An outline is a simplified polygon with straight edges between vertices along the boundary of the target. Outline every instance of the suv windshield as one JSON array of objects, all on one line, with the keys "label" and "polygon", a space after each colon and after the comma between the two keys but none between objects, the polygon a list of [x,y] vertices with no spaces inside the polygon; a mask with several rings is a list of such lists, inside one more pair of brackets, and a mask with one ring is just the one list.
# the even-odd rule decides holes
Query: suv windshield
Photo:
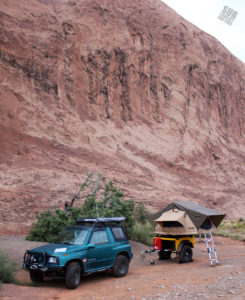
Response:
[{"label": "suv windshield", "polygon": [[55,243],[68,244],[79,245],[83,245],[85,241],[88,231],[88,229],[67,229],[60,233],[60,234],[56,240]]}]

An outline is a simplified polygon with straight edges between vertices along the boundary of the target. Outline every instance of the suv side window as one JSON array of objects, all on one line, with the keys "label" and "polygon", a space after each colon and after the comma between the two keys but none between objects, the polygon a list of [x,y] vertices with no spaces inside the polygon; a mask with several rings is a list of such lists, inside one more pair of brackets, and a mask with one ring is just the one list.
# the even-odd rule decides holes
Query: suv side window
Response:
[{"label": "suv side window", "polygon": [[104,229],[105,230],[101,229],[103,230],[97,230],[92,233],[92,238],[91,236],[90,243],[93,244],[101,244],[108,243],[109,241],[106,230]]},{"label": "suv side window", "polygon": [[127,238],[122,228],[123,227],[111,227],[112,232],[114,237],[116,241],[123,241],[127,240]]}]

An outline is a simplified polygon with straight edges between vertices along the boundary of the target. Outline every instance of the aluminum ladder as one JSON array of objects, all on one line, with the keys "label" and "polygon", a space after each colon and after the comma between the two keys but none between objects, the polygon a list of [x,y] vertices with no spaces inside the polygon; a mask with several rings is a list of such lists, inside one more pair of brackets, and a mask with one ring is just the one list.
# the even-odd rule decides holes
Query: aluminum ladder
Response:
[{"label": "aluminum ladder", "polygon": [[[208,253],[209,256],[210,266],[214,266],[219,264],[217,254],[215,248],[213,237],[211,232],[207,233],[204,233],[204,236]],[[211,241],[211,247],[209,244]]]}]

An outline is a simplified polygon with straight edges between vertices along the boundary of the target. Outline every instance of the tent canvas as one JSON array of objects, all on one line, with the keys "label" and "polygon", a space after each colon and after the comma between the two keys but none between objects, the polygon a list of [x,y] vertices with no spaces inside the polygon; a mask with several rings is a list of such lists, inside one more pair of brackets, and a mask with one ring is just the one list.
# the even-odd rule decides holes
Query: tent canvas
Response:
[{"label": "tent canvas", "polygon": [[197,231],[194,225],[185,211],[184,211],[174,208],[172,211],[172,209],[163,213],[159,218],[155,220],[157,224],[155,228],[155,233],[160,234],[165,234],[178,235],[185,234],[189,235],[191,234],[195,234]]},{"label": "tent canvas", "polygon": [[[190,201],[177,201],[172,203],[162,210],[155,214],[151,216],[150,220],[158,223],[157,220],[161,215],[163,218],[167,217],[166,212],[171,211],[177,210],[184,211],[188,216],[195,227],[196,232],[197,231],[202,230],[207,230],[211,229],[210,225],[215,225],[213,226],[217,228],[226,215],[213,209],[207,208]],[[167,215],[169,221],[171,217],[170,218],[171,213]]]}]

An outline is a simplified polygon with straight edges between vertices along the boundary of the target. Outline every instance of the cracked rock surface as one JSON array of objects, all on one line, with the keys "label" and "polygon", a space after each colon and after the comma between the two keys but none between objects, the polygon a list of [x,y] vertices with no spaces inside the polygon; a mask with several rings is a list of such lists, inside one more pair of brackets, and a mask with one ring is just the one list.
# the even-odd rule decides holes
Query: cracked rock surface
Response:
[{"label": "cracked rock surface", "polygon": [[[175,200],[189,200],[225,212],[230,217],[240,217],[245,210],[244,194],[245,170],[244,166],[245,152],[244,133],[245,119],[245,66],[215,39],[183,19],[160,0],[103,0],[99,1],[83,0],[1,0],[0,13],[0,196],[0,232],[25,232],[40,211],[61,207],[75,194],[89,171],[94,170],[98,171],[121,188],[127,197],[141,201],[153,212],[163,208],[167,204]],[[76,204],[81,206],[82,200],[78,200]]]}]

